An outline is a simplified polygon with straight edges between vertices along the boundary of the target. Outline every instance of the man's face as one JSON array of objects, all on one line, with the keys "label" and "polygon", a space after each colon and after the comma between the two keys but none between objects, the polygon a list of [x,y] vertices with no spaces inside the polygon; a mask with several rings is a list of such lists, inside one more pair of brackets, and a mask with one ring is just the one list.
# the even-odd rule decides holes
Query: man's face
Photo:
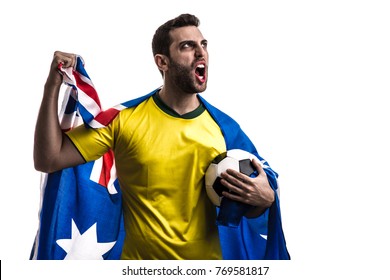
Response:
[{"label": "man's face", "polygon": [[198,28],[194,26],[186,26],[188,27],[183,27],[172,30],[170,34],[172,39],[172,43],[170,47],[170,52],[169,67],[166,73],[173,83],[174,83],[183,91],[187,93],[196,93],[205,91],[207,86],[208,63],[207,40],[205,40]]}]

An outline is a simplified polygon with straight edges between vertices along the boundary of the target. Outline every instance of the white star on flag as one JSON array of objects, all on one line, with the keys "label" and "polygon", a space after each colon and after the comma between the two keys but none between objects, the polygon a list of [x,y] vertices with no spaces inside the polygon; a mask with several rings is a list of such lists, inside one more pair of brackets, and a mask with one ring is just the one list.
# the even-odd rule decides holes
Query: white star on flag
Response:
[{"label": "white star on flag", "polygon": [[112,242],[102,243],[98,243],[97,238],[96,223],[91,226],[88,230],[81,234],[75,223],[72,218],[72,232],[71,239],[60,239],[56,241],[59,246],[64,249],[67,254],[64,260],[103,260],[103,255],[111,249],[115,245],[116,241]]}]

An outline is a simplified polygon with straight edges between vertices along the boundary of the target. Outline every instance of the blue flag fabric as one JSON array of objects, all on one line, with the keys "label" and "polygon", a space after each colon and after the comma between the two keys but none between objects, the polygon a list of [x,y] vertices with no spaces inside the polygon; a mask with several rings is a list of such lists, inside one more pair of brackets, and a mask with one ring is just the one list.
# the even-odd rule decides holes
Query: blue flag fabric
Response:
[{"label": "blue flag fabric", "polygon": [[[42,202],[39,218],[40,222],[37,235],[29,259],[120,259],[125,233],[123,223],[121,193],[116,179],[114,183],[115,191],[110,190],[91,179],[91,173],[96,162],[90,162],[79,166],[44,175],[45,179],[42,190]],[[277,175],[259,155],[253,144],[233,119],[210,104],[199,96],[205,106],[220,127],[225,138],[227,149],[240,149],[245,150],[255,155],[262,161],[264,170],[267,174],[271,186],[275,191],[275,201],[271,207],[258,218],[250,219],[234,214],[233,209],[247,208],[246,205],[227,200],[217,210],[221,246],[224,259],[256,259],[283,260],[290,259],[286,244],[282,226],[279,202],[277,191]],[[154,94],[158,89],[143,96],[121,104],[125,108],[136,106]],[[77,65],[85,71],[83,65]],[[78,107],[79,102],[73,102]]]},{"label": "blue flag fabric", "polygon": [[245,209],[239,212],[243,213],[247,208],[247,206],[235,201],[228,200],[224,198],[218,213],[217,219],[222,219],[224,224],[219,226],[220,240],[224,259],[255,259],[278,260],[289,260],[290,256],[287,248],[282,226],[281,216],[278,193],[277,173],[272,170],[268,164],[258,153],[255,147],[246,134],[243,132],[238,123],[229,116],[213,106],[201,97],[203,103],[214,119],[219,124],[225,139],[227,150],[238,149],[242,149],[255,155],[262,162],[263,168],[267,175],[270,185],[275,192],[275,201],[269,209],[259,217],[250,219],[240,216],[235,215],[235,209]]},{"label": "blue flag fabric", "polygon": [[40,215],[40,227],[31,254],[30,259],[48,260],[77,259],[97,260],[102,259],[120,259],[125,233],[123,225],[121,195],[117,180],[114,184],[119,193],[109,194],[106,188],[90,179],[90,175],[95,162],[90,162],[73,168],[69,168],[46,175],[46,181]]}]

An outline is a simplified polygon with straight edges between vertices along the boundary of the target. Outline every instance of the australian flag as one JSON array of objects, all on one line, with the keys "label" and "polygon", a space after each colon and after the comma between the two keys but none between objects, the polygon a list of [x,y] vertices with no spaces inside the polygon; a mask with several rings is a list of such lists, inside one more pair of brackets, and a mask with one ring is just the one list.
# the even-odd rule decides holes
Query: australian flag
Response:
[{"label": "australian flag", "polygon": [[[98,160],[48,174],[42,173],[41,196],[41,202],[39,214],[39,228],[32,249],[30,259],[39,260],[82,259],[94,260],[103,259],[120,259],[125,234],[123,224],[121,194],[115,171],[115,167],[112,150]],[[83,122],[93,127],[86,118],[92,119],[102,111],[98,97],[91,81],[84,70],[82,58],[78,57],[77,69],[63,69],[59,65],[59,70],[62,75],[67,86],[59,117],[63,131],[69,130]],[[89,99],[89,102],[79,102],[80,98],[84,100]]]},{"label": "australian flag", "polygon": [[[42,174],[41,204],[39,215],[39,227],[32,250],[30,259],[38,260],[43,259],[120,259],[125,235],[123,223],[121,194],[116,174],[113,154],[111,150],[98,160],[48,174]],[[257,218],[251,219],[235,215],[237,208],[246,206],[239,205],[233,201],[228,201],[218,209],[217,223],[219,228],[220,242],[224,259],[254,259],[283,260],[290,259],[282,227],[278,192],[277,173],[273,171],[265,160],[261,158],[253,144],[235,121],[199,96],[205,107],[220,127],[225,139],[227,149],[241,149],[256,155],[261,161],[271,186],[275,192],[275,202],[266,212]],[[64,131],[71,129],[83,122],[87,127],[96,128],[105,126],[123,109],[137,105],[154,94],[158,89],[144,96],[122,103],[103,112],[97,93],[89,77],[85,71],[83,60],[79,56],[76,69],[63,69],[60,64],[59,69],[67,86],[60,114],[61,126]]]}]

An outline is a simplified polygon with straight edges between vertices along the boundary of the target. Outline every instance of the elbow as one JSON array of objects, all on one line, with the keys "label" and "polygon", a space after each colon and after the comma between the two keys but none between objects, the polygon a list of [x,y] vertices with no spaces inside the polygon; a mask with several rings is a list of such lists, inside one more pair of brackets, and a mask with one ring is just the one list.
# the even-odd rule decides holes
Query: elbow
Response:
[{"label": "elbow", "polygon": [[38,171],[46,173],[51,173],[58,170],[55,170],[52,158],[44,155],[39,155],[36,153],[34,153],[34,159],[33,157],[34,163],[34,168]]},{"label": "elbow", "polygon": [[54,171],[51,169],[49,164],[45,164],[43,161],[34,159],[34,168],[38,171],[46,173],[50,173]]}]

